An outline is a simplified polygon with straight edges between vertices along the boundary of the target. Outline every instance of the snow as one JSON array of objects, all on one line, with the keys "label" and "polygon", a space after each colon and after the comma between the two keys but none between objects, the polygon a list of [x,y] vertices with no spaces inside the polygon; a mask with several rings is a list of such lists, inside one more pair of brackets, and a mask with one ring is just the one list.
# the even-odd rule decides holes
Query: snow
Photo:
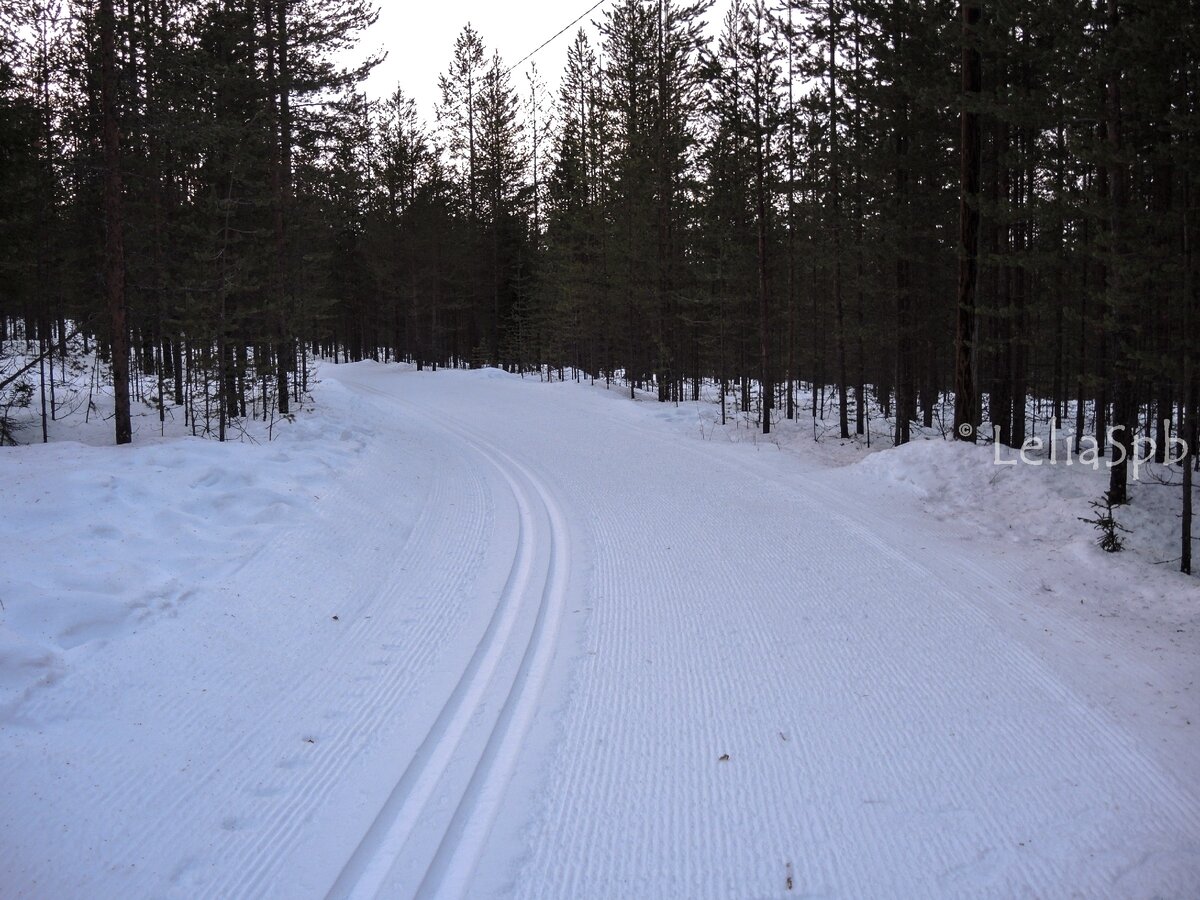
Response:
[{"label": "snow", "polygon": [[1144,481],[1129,508],[1130,552],[1103,555],[1081,522],[1106,473],[1047,466],[995,467],[991,451],[932,440],[870,454],[854,442],[812,441],[811,422],[784,423],[768,441],[706,404],[631,402],[623,391],[511,377],[495,370],[430,372],[368,363],[321,367],[311,408],[236,445],[191,438],[146,417],[133,447],[100,446],[104,427],[57,424],[52,444],[0,449],[0,601],[0,760],[9,774],[0,791],[0,897],[347,897],[1194,896],[1200,893],[1200,761],[1196,752],[1199,589],[1167,566],[1173,490]]},{"label": "snow", "polygon": [[[4,543],[12,562],[0,589],[5,611],[0,629],[0,709],[8,708],[40,680],[57,678],[69,655],[88,655],[106,641],[176,613],[203,584],[242,562],[283,524],[312,513],[313,503],[341,467],[366,445],[352,425],[330,435],[328,422],[303,421],[273,444],[220,443],[195,437],[158,438],[143,432],[138,444],[126,447],[91,446],[72,440],[4,449],[0,504],[7,511]],[[96,441],[110,426],[61,423],[57,431]]]}]

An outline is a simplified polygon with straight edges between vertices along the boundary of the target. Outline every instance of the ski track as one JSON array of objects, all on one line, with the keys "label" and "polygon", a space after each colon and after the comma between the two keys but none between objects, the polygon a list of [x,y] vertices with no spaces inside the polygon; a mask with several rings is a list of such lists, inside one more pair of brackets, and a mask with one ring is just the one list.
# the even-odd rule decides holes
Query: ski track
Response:
[{"label": "ski track", "polygon": [[[240,883],[225,884],[218,881],[200,897],[258,897],[266,895],[280,869],[287,861],[287,856],[279,852],[280,848],[290,848],[297,832],[306,826],[306,812],[322,800],[345,773],[349,761],[327,751],[314,762],[305,787],[286,804],[281,804],[271,817],[271,826],[258,830],[255,841],[238,848],[231,871],[256,875]],[[419,674],[432,660],[432,650],[439,645],[436,626],[444,624],[432,615],[418,627],[400,635],[402,643],[387,644],[388,652],[411,660],[409,666],[391,668],[392,677],[375,680],[370,690],[353,696],[355,716],[345,725],[334,729],[330,735],[332,746],[354,745],[365,738],[378,720],[388,718],[396,708],[398,699],[412,691],[419,682]],[[442,578],[429,586],[435,596],[449,604],[459,586],[457,574],[468,567],[473,535],[465,528],[455,535],[466,540],[456,540],[448,536],[432,544],[443,556]],[[384,635],[378,626],[367,629],[364,619],[355,626],[344,650],[321,667],[323,671],[313,680],[325,680],[328,672],[344,672],[353,669],[352,661],[362,647],[377,644]],[[423,545],[399,558],[419,559],[431,552],[431,547]],[[392,588],[372,608],[389,602]],[[456,549],[448,554],[443,549],[448,546]]]},{"label": "ski track", "polygon": [[[486,842],[540,698],[553,659],[566,588],[569,539],[566,522],[551,492],[525,466],[460,425],[443,423],[439,426],[467,444],[505,479],[519,511],[517,544],[510,573],[488,626],[448,701],[330,891],[330,898],[466,896],[474,868]],[[439,835],[431,855],[408,850],[416,828]],[[542,585],[532,625],[526,637],[517,622],[540,580]],[[447,822],[429,803],[436,792],[449,795],[453,811]],[[521,656],[515,672],[503,672],[501,664],[512,643]],[[545,548],[545,570],[539,578],[532,572],[539,547]],[[461,755],[475,761],[456,777],[452,763]],[[433,410],[420,409],[424,417],[433,418]],[[360,383],[360,389],[383,394]],[[502,699],[498,712],[488,713]]]},{"label": "ski track", "polygon": [[[259,897],[274,893],[272,887],[291,854],[297,834],[308,826],[307,815],[336,787],[353,761],[335,750],[361,743],[381,720],[387,720],[396,712],[399,699],[411,693],[433,660],[435,650],[444,644],[447,613],[456,608],[467,583],[471,559],[486,536],[481,526],[487,519],[479,503],[453,505],[444,480],[435,482],[435,494],[427,500],[408,541],[390,569],[395,573],[433,564],[435,575],[423,584],[423,592],[433,599],[414,627],[402,628],[380,616],[358,620],[342,651],[318,668],[298,694],[307,698],[320,693],[322,683],[330,683],[330,674],[353,671],[363,647],[384,646],[384,637],[391,641],[383,657],[388,666],[378,666],[379,659],[367,661],[367,665],[385,669],[383,678],[362,674],[356,677],[369,680],[370,687],[338,705],[352,713],[348,721],[331,729],[328,739],[320,741],[325,750],[306,766],[303,786],[276,807],[251,842],[235,842],[234,864],[223,867],[229,877],[212,883],[196,896],[216,898]],[[384,612],[401,586],[393,581],[368,608]],[[350,512],[343,522],[356,532],[373,533],[378,521],[363,522]],[[483,481],[469,466],[462,470],[471,474],[470,495],[478,501],[484,497]],[[349,560],[350,569],[378,567],[378,559]],[[395,657],[409,661],[407,666],[390,666]],[[351,539],[334,546],[354,546]],[[282,756],[286,764],[295,757]]]},{"label": "ski track", "polygon": [[[307,590],[312,623],[273,623],[265,613],[209,624],[203,640],[244,642],[247,672],[161,661],[172,681],[159,691],[130,658],[81,687],[79,672],[28,700],[22,715],[37,731],[12,733],[32,748],[45,727],[47,752],[80,760],[59,789],[89,795],[82,816],[63,825],[70,799],[21,807],[20,833],[0,824],[11,861],[0,864],[0,897],[373,898],[740,898],[842,896],[979,896],[1188,897],[1200,895],[1200,804],[1188,785],[1103,707],[1086,701],[998,609],[1020,609],[1020,554],[968,558],[948,527],[882,511],[836,475],[730,445],[695,443],[594,392],[486,373],[428,373],[352,365],[333,373],[374,424],[369,444],[310,519],[284,529],[202,591],[225,595],[188,613],[218,616],[271,598],[282,566]],[[87,747],[51,748],[56,725],[80,717],[102,723],[108,695],[134,691],[116,713],[153,724],[157,767],[101,731]],[[399,512],[378,492],[380,468],[414,493]],[[1102,640],[1057,620],[1064,645]],[[533,787],[523,803],[510,803],[516,782]],[[187,615],[155,627],[192,628]]]}]

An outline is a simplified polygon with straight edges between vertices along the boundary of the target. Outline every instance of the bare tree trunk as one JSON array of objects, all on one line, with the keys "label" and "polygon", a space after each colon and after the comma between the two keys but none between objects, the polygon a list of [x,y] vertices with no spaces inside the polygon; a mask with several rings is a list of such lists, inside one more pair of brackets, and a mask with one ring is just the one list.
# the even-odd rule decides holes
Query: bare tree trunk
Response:
[{"label": "bare tree trunk", "polygon": [[[1106,105],[1107,141],[1112,158],[1112,170],[1109,182],[1111,206],[1111,242],[1113,263],[1110,267],[1109,288],[1117,324],[1116,335],[1114,412],[1113,463],[1110,470],[1109,501],[1114,505],[1128,502],[1127,484],[1128,458],[1132,452],[1137,413],[1131,368],[1133,364],[1128,323],[1128,303],[1123,295],[1125,287],[1123,257],[1124,249],[1124,214],[1127,203],[1128,166],[1123,157],[1121,97],[1120,88],[1121,71],[1115,68],[1109,74]],[[1115,41],[1120,21],[1117,0],[1108,0],[1108,15],[1109,41]]]},{"label": "bare tree trunk", "polygon": [[[913,342],[913,313],[911,301],[911,289],[910,266],[906,248],[901,246],[895,261],[895,280],[898,346],[897,350],[895,415],[896,421],[895,444],[904,444],[910,440],[910,426],[915,412]],[[896,196],[901,215],[905,215],[908,175],[905,160],[907,149],[907,138],[903,131],[903,124],[897,123],[896,144],[898,162],[895,171]],[[907,117],[906,109],[900,112],[901,123]],[[906,226],[901,222],[897,222],[897,227],[901,230]]]},{"label": "bare tree trunk", "polygon": [[[866,428],[865,350],[864,346],[865,322],[865,301],[864,292],[865,272],[864,249],[864,199],[862,155],[862,103],[854,103],[853,124],[853,140],[855,164],[855,207],[856,279],[856,382],[855,386],[856,418],[856,435],[864,435]],[[858,11],[854,10],[854,58],[855,84],[861,84],[862,72],[862,29]]]},{"label": "bare tree trunk", "polygon": [[1187,574],[1192,574],[1193,476],[1193,465],[1196,451],[1195,444],[1197,437],[1200,432],[1197,428],[1197,408],[1194,379],[1191,374],[1190,354],[1184,368],[1185,377],[1189,378],[1185,436],[1186,448],[1182,462],[1182,474],[1181,561],[1180,572]]},{"label": "bare tree trunk", "polygon": [[[898,245],[897,254],[894,262],[897,327],[895,430],[895,444],[904,444],[910,440],[910,426],[915,414],[915,372],[913,338],[914,329],[911,284],[911,269],[907,242],[903,237],[910,224],[905,220],[910,211],[908,207],[909,179],[908,159],[909,101],[902,86],[895,85],[896,94],[893,111],[893,135],[895,155],[894,178],[896,212],[894,224]],[[904,26],[901,20],[907,5],[899,0],[892,0],[892,40],[898,52],[904,43]]]},{"label": "bare tree trunk", "polygon": [[1188,339],[1185,344],[1183,364],[1184,416],[1185,427],[1179,429],[1185,442],[1185,453],[1182,462],[1183,470],[1181,540],[1181,572],[1188,574],[1192,572],[1193,472],[1197,439],[1200,435],[1197,418],[1200,412],[1196,388],[1196,374],[1194,370],[1194,358],[1196,351],[1196,309],[1192,215],[1190,200],[1192,174],[1185,172],[1183,190],[1183,222],[1185,333]]},{"label": "bare tree trunk", "polygon": [[762,434],[769,434],[771,429],[771,411],[773,403],[773,391],[770,364],[769,308],[767,242],[767,202],[766,197],[767,161],[766,157],[764,112],[762,105],[761,86],[756,84],[754,101],[756,137],[755,152],[756,176],[755,196],[757,227],[757,251],[759,306],[760,382],[762,413]]},{"label": "bare tree trunk", "polygon": [[275,38],[274,42],[277,65],[277,129],[278,151],[272,179],[277,179],[275,221],[274,225],[279,271],[279,291],[281,303],[278,312],[279,339],[275,349],[277,386],[276,401],[281,416],[289,413],[289,395],[288,374],[294,362],[294,348],[289,332],[288,311],[290,296],[287,287],[289,280],[286,225],[286,217],[291,198],[291,140],[290,75],[288,49],[287,1],[275,0]]},{"label": "bare tree trunk", "polygon": [[656,202],[658,277],[657,281],[658,297],[657,321],[653,371],[657,384],[657,395],[660,402],[668,400],[667,384],[672,364],[667,342],[668,308],[670,301],[669,247],[671,183],[668,167],[667,139],[669,110],[666,33],[666,9],[664,0],[659,0],[657,30],[657,83],[658,103],[656,111],[656,172],[658,187]]},{"label": "bare tree trunk", "polygon": [[828,97],[830,108],[830,211],[834,261],[833,285],[835,304],[835,334],[838,374],[839,434],[842,439],[849,439],[848,416],[848,380],[846,355],[845,319],[842,281],[841,194],[840,149],[838,139],[836,65],[839,20],[835,12],[834,3],[830,2],[828,9],[829,35]]},{"label": "bare tree trunk", "polygon": [[979,0],[962,0],[962,81],[960,195],[960,238],[959,279],[955,350],[955,409],[954,430],[956,439],[974,442],[979,415],[974,374],[974,362],[978,268],[980,161],[980,133],[978,112],[975,107],[981,91],[981,56],[977,45],[976,30],[980,17]]},{"label": "bare tree trunk", "polygon": [[129,350],[125,298],[125,270],[123,236],[122,180],[120,164],[120,136],[116,113],[115,32],[114,0],[101,0],[99,11],[101,46],[101,99],[103,122],[102,138],[105,164],[104,205],[106,236],[104,254],[105,283],[111,330],[111,366],[113,377],[115,408],[115,440],[118,446],[132,441],[129,388]]},{"label": "bare tree trunk", "polygon": [[792,421],[795,417],[795,382],[796,376],[795,353],[795,286],[796,276],[795,253],[795,180],[796,166],[794,96],[794,36],[792,18],[793,6],[790,2],[787,6],[788,102],[788,185],[787,208],[788,212],[787,235],[787,364],[786,418]]}]

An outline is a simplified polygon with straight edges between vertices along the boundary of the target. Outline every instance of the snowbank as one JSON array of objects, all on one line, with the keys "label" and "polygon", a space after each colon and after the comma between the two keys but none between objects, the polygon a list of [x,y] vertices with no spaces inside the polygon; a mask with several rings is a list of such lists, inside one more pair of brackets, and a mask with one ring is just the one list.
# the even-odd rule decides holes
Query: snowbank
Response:
[{"label": "snowbank", "polygon": [[[1100,499],[1108,488],[1109,469],[1079,464],[1060,453],[1053,462],[1046,454],[1027,454],[1024,461],[1012,449],[933,439],[919,441],[873,454],[858,464],[858,472],[908,493],[928,515],[947,521],[956,520],[983,536],[999,540],[1050,542],[1057,546],[1071,546],[1098,565],[1116,564],[1116,560],[1095,547],[1097,533],[1091,524],[1079,520],[1095,518],[1090,502]],[[1169,570],[1177,569],[1180,556],[1181,475],[1177,467],[1153,466],[1143,470],[1138,481],[1130,481],[1130,504],[1115,509],[1115,518],[1129,532],[1122,535],[1129,558]]]},{"label": "snowbank", "polygon": [[[94,446],[74,439],[0,449],[0,540],[7,561],[0,569],[0,712],[11,707],[36,686],[55,680],[75,658],[86,655],[159,617],[174,615],[201,584],[233,569],[276,534],[310,515],[316,498],[347,458],[365,448],[363,425],[353,423],[353,409],[339,408],[339,384],[324,387],[322,412],[301,411],[294,422],[275,422],[269,442],[265,423],[251,423],[241,442],[220,443],[179,433],[166,437],[156,436],[157,415],[143,409],[136,443],[126,447]],[[55,435],[99,441],[110,426],[98,415],[85,425],[82,411],[54,423]]]}]

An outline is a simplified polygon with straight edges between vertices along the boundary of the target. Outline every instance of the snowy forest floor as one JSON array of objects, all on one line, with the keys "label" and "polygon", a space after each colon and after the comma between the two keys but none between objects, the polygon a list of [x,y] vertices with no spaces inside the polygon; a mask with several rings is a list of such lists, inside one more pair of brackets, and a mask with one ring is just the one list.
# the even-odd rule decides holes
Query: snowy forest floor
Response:
[{"label": "snowy forest floor", "polygon": [[765,439],[742,417],[722,426],[716,405],[630,402],[625,391],[511,376],[494,370],[430,372],[368,363],[320,368],[311,405],[285,423],[252,423],[239,444],[193,439],[143,405],[134,447],[109,448],[109,424],[77,408],[52,428],[50,444],[0,449],[0,761],[0,897],[389,897],[1194,896],[1200,893],[1200,587],[1172,566],[1178,490],[1144,478],[1123,513],[1130,551],[1104,555],[1080,518],[1106,487],[1104,469],[994,465],[992,449],[931,440],[872,454],[801,417]]}]

